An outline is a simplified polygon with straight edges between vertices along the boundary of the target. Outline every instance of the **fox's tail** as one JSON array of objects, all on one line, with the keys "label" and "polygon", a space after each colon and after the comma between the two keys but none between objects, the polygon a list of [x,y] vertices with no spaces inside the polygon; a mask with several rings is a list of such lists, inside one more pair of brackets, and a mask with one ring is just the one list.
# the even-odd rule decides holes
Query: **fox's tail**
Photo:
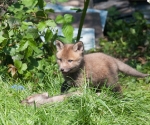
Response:
[{"label": "fox's tail", "polygon": [[145,74],[138,71],[131,67],[120,61],[116,59],[115,60],[118,66],[119,71],[120,71],[126,74],[137,77],[145,77],[150,75],[150,74]]}]

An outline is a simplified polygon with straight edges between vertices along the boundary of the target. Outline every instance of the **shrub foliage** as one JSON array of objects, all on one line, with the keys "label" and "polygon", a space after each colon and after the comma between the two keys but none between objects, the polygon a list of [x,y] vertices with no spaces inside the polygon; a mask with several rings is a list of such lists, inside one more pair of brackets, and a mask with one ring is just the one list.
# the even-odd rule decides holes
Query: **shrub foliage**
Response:
[{"label": "shrub foliage", "polygon": [[100,42],[102,49],[105,53],[108,53],[116,57],[124,59],[124,58],[128,59],[132,59],[137,62],[138,61],[142,62],[143,63],[146,61],[150,60],[149,56],[150,54],[150,24],[147,23],[147,20],[146,20],[141,12],[137,12],[133,13],[132,18],[128,19],[118,19],[118,14],[115,8],[111,8],[109,12],[109,17],[107,21],[106,30],[107,40],[105,39],[101,39]]},{"label": "shrub foliage", "polygon": [[61,23],[62,27],[62,31],[65,38],[68,42],[72,42],[73,32],[73,28],[71,24],[73,20],[73,16],[69,14],[65,14],[64,16],[58,15],[54,20],[50,18],[49,14],[50,15],[54,13],[54,9],[44,9],[45,3],[43,0],[21,0],[10,5],[2,15],[1,13],[0,23],[1,27],[0,28],[0,61],[2,66],[7,66],[9,74],[10,73],[13,77],[21,76],[25,79],[29,79],[33,78],[33,75],[38,73],[42,71],[46,63],[51,63],[51,61],[54,61],[53,55],[55,51],[54,42],[57,39],[62,38],[58,36],[58,30],[57,28]]}]

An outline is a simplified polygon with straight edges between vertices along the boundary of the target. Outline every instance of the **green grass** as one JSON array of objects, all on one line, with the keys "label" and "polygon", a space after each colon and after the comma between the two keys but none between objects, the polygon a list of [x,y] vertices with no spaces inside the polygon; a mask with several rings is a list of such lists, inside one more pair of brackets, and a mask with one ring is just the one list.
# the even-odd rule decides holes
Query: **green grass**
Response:
[{"label": "green grass", "polygon": [[[42,106],[38,108],[34,107],[24,106],[19,103],[19,101],[34,93],[41,93],[47,91],[49,92],[49,95],[56,95],[60,93],[59,91],[61,83],[63,80],[59,74],[54,78],[51,76],[47,77],[47,82],[43,83],[39,83],[39,84],[31,82],[25,82],[21,81],[16,83],[11,81],[6,81],[0,77],[0,89],[1,87],[0,96],[0,125],[150,125],[150,83],[150,78],[138,79],[131,77],[127,77],[119,76],[121,77],[119,81],[123,87],[123,96],[122,98],[105,88],[103,88],[100,96],[99,96],[89,89],[84,89],[82,96],[73,96],[67,99],[63,102]],[[16,90],[10,87],[14,84],[24,85],[25,90]]]}]

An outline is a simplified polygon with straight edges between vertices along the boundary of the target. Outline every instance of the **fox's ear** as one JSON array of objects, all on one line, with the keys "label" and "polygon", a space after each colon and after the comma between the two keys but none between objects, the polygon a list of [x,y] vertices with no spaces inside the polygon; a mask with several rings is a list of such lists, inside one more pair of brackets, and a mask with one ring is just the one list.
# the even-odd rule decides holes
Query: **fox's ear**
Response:
[{"label": "fox's ear", "polygon": [[83,42],[79,41],[80,42],[75,43],[73,47],[74,52],[75,51],[79,51],[83,52],[84,51],[84,47]]},{"label": "fox's ear", "polygon": [[57,51],[59,51],[63,49],[64,45],[64,43],[58,40],[55,41]]}]

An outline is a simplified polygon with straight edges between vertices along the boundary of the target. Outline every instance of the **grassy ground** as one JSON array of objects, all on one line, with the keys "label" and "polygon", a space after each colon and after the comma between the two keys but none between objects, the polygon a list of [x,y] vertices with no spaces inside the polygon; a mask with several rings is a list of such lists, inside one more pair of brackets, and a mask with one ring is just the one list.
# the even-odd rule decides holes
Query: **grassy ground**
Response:
[{"label": "grassy ground", "polygon": [[[3,80],[0,76],[0,89],[1,87],[0,96],[0,125],[128,125],[150,125],[150,83],[150,78],[138,79],[131,77],[125,77],[121,74],[119,82],[123,85],[123,93],[124,97],[120,99],[120,96],[116,95],[105,88],[103,88],[100,96],[96,95],[93,91],[84,88],[83,95],[79,97],[77,96],[73,96],[63,102],[59,103],[55,103],[50,105],[46,105],[38,108],[34,107],[30,107],[21,105],[19,101],[30,95],[34,93],[39,93],[47,91],[49,92],[49,95],[56,95],[60,93],[59,90],[61,84],[60,84],[63,80],[59,74],[57,78],[53,78],[49,75],[47,82],[43,84],[36,84],[32,82],[27,82],[25,83],[21,81],[16,83],[9,81]],[[10,87],[14,84],[22,85],[26,88],[23,90],[17,90]]]}]

